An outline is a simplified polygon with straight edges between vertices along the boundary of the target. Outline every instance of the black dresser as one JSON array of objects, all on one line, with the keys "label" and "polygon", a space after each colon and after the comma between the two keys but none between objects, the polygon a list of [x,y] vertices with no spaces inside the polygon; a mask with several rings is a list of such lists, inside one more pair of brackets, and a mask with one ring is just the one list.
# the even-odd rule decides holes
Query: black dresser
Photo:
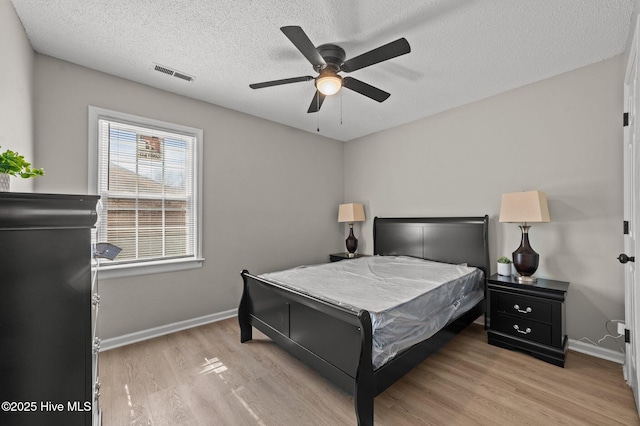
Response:
[{"label": "black dresser", "polygon": [[91,425],[94,388],[92,369],[93,359],[91,281],[91,229],[97,220],[96,207],[98,196],[63,195],[1,192],[0,198],[0,401],[3,405],[0,414],[0,424],[13,426],[24,425]]}]

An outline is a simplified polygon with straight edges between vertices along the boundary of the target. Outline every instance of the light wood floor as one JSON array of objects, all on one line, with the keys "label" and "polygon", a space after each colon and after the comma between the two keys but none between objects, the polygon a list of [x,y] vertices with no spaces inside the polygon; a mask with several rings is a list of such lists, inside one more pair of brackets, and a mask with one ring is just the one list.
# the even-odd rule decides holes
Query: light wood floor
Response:
[{"label": "light wood floor", "polygon": [[[354,401],[254,329],[254,341],[239,344],[239,329],[235,318],[100,353],[101,402],[104,426],[147,425],[200,426],[235,425],[355,425]],[[375,399],[375,421],[378,426],[395,425],[640,425],[631,390],[624,382],[620,365],[570,351],[564,369],[542,362],[527,355],[487,345],[485,332],[480,325],[474,324]]]}]

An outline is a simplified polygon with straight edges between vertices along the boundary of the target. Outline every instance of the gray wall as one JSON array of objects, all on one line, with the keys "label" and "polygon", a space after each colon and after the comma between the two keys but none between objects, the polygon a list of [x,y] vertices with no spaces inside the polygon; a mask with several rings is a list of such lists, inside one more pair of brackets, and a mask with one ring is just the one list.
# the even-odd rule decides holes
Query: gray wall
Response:
[{"label": "gray wall", "polygon": [[[39,166],[33,154],[33,72],[34,52],[18,17],[10,1],[0,1],[0,67],[2,74],[0,81],[0,152],[10,149],[23,155],[35,166]],[[24,179],[11,177],[11,190],[22,192],[32,192],[34,179]]]},{"label": "gray wall", "polygon": [[341,249],[342,230],[337,221],[337,205],[343,201],[343,143],[105,74],[37,53],[35,63],[35,116],[36,154],[48,175],[34,187],[39,192],[87,193],[87,109],[89,105],[204,129],[204,191],[203,252],[205,260],[203,268],[189,271],[101,281],[101,337],[108,338],[237,308],[241,293],[240,271],[245,268],[257,273],[304,264],[328,261],[328,254]]},{"label": "gray wall", "polygon": [[[364,202],[368,218],[376,216],[398,216],[490,215],[490,256],[492,261],[501,255],[509,255],[519,246],[520,232],[515,224],[498,224],[501,193],[535,189],[545,191],[548,197],[552,223],[534,225],[530,232],[531,245],[541,256],[541,265],[536,275],[571,282],[567,305],[567,330],[570,338],[596,340],[605,334],[604,324],[607,319],[624,319],[624,286],[623,269],[615,258],[622,250],[623,181],[622,124],[624,55],[514,90],[422,120],[346,143],[345,148],[345,199],[351,202]],[[367,221],[359,232],[360,246],[366,252],[372,252],[371,221]],[[605,347],[618,349],[607,339]]]}]

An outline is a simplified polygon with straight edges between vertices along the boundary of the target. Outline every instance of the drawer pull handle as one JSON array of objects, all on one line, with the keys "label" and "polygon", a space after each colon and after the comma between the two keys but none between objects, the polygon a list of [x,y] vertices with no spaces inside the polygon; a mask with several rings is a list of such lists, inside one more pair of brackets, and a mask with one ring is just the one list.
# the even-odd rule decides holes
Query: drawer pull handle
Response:
[{"label": "drawer pull handle", "polygon": [[531,307],[527,307],[525,310],[521,310],[519,305],[517,304],[515,304],[514,307],[514,309],[518,311],[519,313],[523,313],[525,314],[533,312]]},{"label": "drawer pull handle", "polygon": [[531,328],[527,327],[524,331],[522,329],[521,331],[519,327],[516,323],[513,327],[517,332],[524,334],[528,334],[532,332]]}]

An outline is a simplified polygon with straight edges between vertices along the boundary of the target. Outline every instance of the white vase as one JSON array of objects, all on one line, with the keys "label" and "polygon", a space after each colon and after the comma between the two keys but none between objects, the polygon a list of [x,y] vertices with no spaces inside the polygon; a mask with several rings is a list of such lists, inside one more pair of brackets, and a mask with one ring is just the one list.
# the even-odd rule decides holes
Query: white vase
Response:
[{"label": "white vase", "polygon": [[10,192],[10,176],[7,174],[0,173],[0,192]]},{"label": "white vase", "polygon": [[502,276],[511,276],[512,274],[512,264],[502,263],[498,263],[498,274]]}]

